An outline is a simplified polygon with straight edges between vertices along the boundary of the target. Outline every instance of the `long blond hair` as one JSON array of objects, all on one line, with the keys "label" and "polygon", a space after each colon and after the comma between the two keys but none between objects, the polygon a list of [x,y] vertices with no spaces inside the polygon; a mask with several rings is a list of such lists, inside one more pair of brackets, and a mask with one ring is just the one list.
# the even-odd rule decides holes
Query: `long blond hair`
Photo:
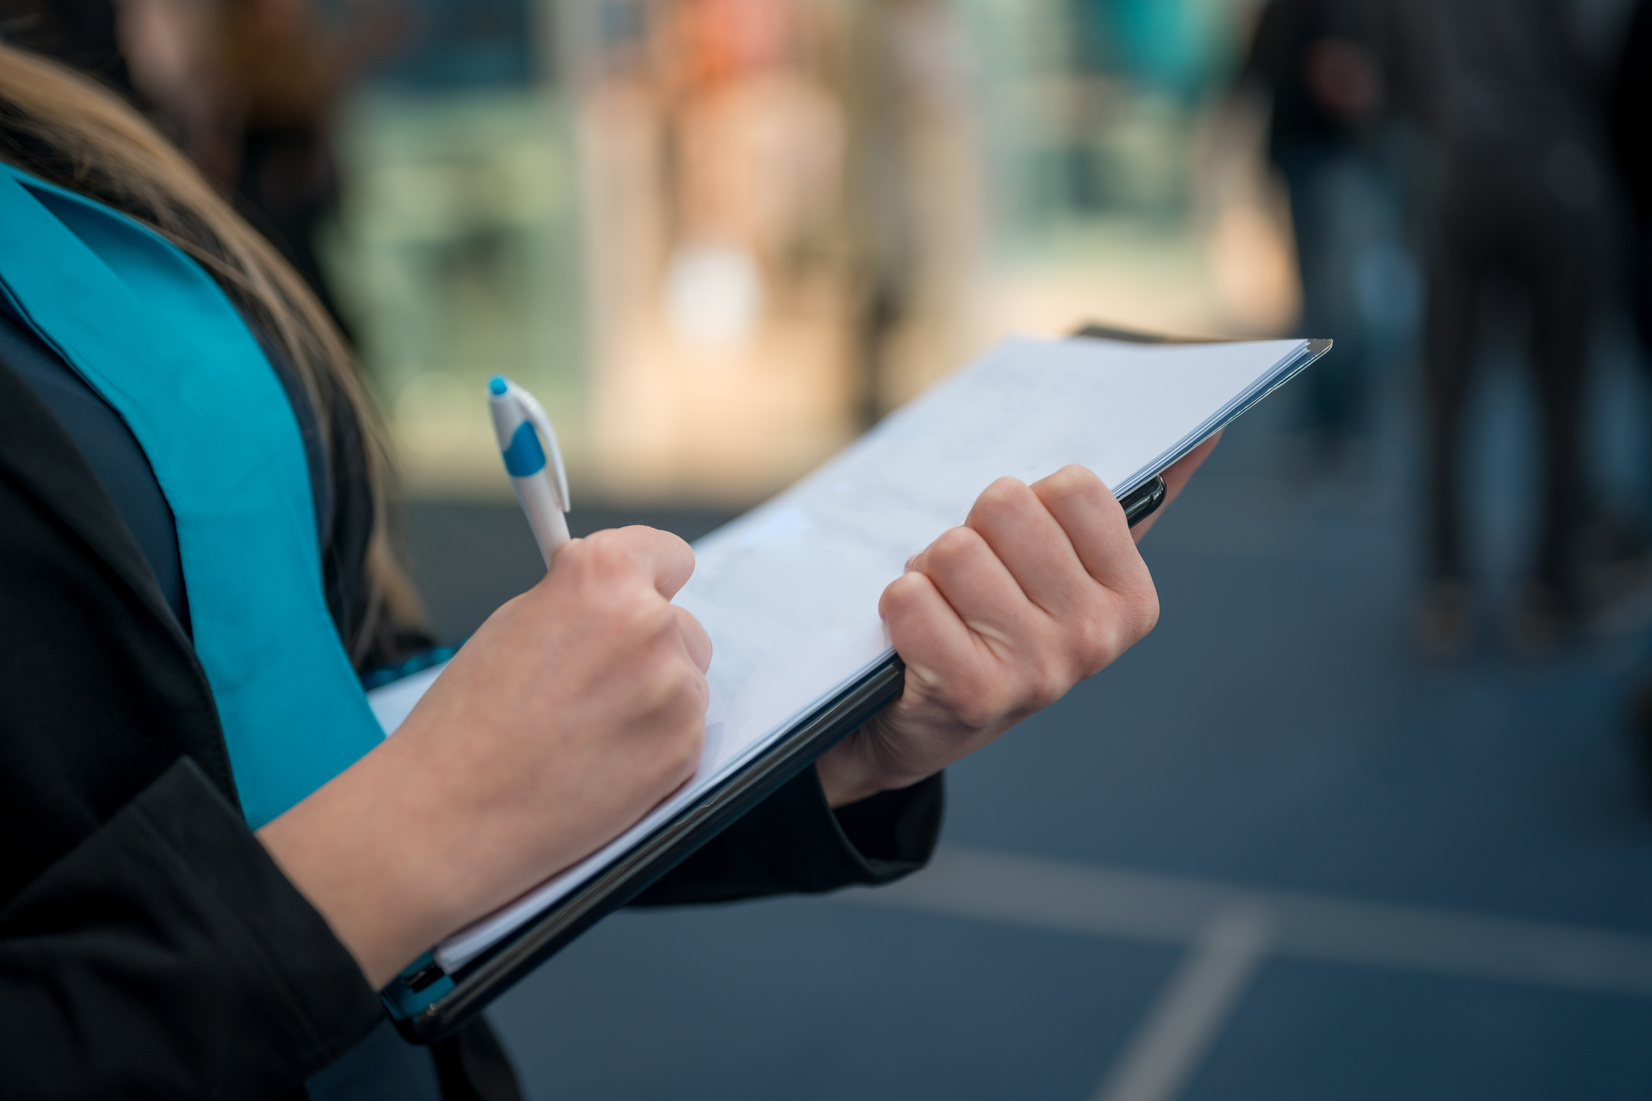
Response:
[{"label": "long blond hair", "polygon": [[390,547],[386,509],[389,465],[382,435],[359,378],[349,346],[315,295],[277,251],[236,213],[193,164],[132,107],[99,85],[48,59],[0,42],[0,157],[44,179],[104,203],[153,228],[200,263],[294,369],[321,426],[329,455],[337,452],[331,435],[337,403],[343,402],[361,428],[374,504],[373,531],[367,554],[367,612],[346,643],[357,662],[399,623],[410,627],[420,619],[417,600]]}]

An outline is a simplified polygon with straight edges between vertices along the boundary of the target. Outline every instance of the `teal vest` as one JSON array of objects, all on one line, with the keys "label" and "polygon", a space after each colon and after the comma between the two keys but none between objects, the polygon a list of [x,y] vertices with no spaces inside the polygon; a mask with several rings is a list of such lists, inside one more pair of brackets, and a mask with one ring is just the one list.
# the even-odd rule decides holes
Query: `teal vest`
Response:
[{"label": "teal vest", "polygon": [[174,516],[195,649],[214,695],[244,816],[255,830],[287,810],[377,745],[383,738],[326,607],[310,482],[300,428],[280,382],[239,312],[203,269],[160,236],[118,212],[0,163],[0,289],[17,315],[121,415],[146,454]]}]

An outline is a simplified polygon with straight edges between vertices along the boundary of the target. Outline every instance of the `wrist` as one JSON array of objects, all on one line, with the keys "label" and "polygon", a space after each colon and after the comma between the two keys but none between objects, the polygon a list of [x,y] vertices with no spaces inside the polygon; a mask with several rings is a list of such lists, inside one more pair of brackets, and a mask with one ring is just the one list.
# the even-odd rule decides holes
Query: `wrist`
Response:
[{"label": "wrist", "polygon": [[829,807],[835,809],[853,803],[877,793],[878,789],[870,783],[870,777],[852,760],[845,760],[848,739],[835,746],[815,762],[817,775]]},{"label": "wrist", "polygon": [[444,864],[422,835],[431,805],[415,789],[419,774],[405,769],[392,738],[290,810],[258,831],[257,836],[285,875],[325,919],[375,990],[384,987],[409,962],[463,923],[464,916],[453,907],[457,893],[443,880]]},{"label": "wrist", "polygon": [[834,746],[816,762],[816,771],[829,806],[834,809],[854,803],[882,792],[908,786],[925,778],[921,775],[906,776],[891,769],[879,749],[881,715]]}]

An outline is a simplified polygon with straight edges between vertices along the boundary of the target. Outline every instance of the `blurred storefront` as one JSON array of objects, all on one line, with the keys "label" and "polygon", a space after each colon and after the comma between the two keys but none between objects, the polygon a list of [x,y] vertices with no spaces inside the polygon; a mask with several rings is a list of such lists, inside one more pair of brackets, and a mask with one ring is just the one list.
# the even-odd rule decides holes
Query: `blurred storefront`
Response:
[{"label": "blurred storefront", "polygon": [[1237,0],[584,0],[531,8],[522,0],[424,0],[412,21],[416,45],[354,96],[338,133],[344,203],[326,250],[343,309],[353,323],[394,432],[409,491],[422,496],[505,492],[480,396],[487,376],[504,371],[539,393],[556,419],[582,492],[605,498],[742,504],[782,487],[923,386],[1010,332],[1060,333],[1085,320],[1178,332],[1245,335],[1283,330],[1295,316],[1296,292],[1282,205],[1261,164],[1259,115],[1226,94],[1254,8]]},{"label": "blurred storefront", "polygon": [[578,252],[576,187],[565,113],[555,99],[531,87],[433,95],[384,90],[361,96],[343,119],[341,170],[347,182],[332,253],[339,297],[360,344],[396,444],[405,481],[413,493],[467,493],[493,488],[501,470],[485,403],[485,383],[494,373],[506,373],[539,394],[572,449],[583,449],[587,394]]}]

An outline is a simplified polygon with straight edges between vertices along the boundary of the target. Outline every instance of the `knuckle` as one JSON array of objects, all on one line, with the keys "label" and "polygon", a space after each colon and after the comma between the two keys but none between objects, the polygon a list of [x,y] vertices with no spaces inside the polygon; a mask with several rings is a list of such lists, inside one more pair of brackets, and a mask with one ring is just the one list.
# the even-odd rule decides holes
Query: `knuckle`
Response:
[{"label": "knuckle", "polygon": [[898,647],[923,621],[926,607],[925,590],[932,583],[923,575],[914,573],[905,575],[887,587],[879,603],[879,614]]},{"label": "knuckle", "polygon": [[680,641],[682,628],[675,607],[648,586],[640,584],[634,597],[639,609],[639,617],[650,637],[664,641]]},{"label": "knuckle", "polygon": [[950,709],[959,723],[968,728],[982,728],[990,725],[999,718],[1003,711],[996,682],[983,677],[966,677],[953,687],[950,697]]},{"label": "knuckle", "polygon": [[584,557],[587,570],[606,580],[632,572],[634,566],[630,549],[619,533],[609,530],[597,532],[583,540],[585,552]]},{"label": "knuckle", "polygon": [[559,573],[565,576],[576,577],[585,573],[589,568],[591,557],[591,549],[592,536],[572,540],[558,552],[555,558],[553,575]]},{"label": "knuckle", "polygon": [[1058,470],[1045,479],[1043,486],[1050,499],[1083,498],[1099,498],[1103,496],[1110,496],[1105,485],[1093,471],[1080,465],[1071,464]]},{"label": "knuckle", "polygon": [[1096,608],[1080,618],[1075,626],[1075,646],[1076,656],[1085,676],[1093,675],[1108,665],[1117,656],[1119,631],[1105,608]]},{"label": "knuckle", "polygon": [[698,699],[700,686],[704,679],[697,668],[692,664],[685,649],[674,646],[667,648],[665,663],[668,669],[671,683],[675,695],[685,703],[691,703]]},{"label": "knuckle", "polygon": [[954,568],[962,564],[975,554],[981,542],[980,536],[970,528],[961,526],[949,529],[936,539],[929,550],[928,561],[933,567],[943,570]]},{"label": "knuckle", "polygon": [[669,660],[666,678],[670,706],[673,712],[695,722],[703,721],[706,708],[709,701],[709,688],[705,678],[684,653]]},{"label": "knuckle", "polygon": [[1141,635],[1144,636],[1156,628],[1161,612],[1161,606],[1156,590],[1149,590],[1145,599],[1141,622]]},{"label": "knuckle", "polygon": [[581,597],[589,599],[599,595],[611,582],[613,571],[612,554],[599,534],[572,542],[557,555],[556,567],[565,572]]},{"label": "knuckle", "polygon": [[1149,634],[1156,627],[1160,614],[1160,604],[1156,588],[1149,581],[1133,594],[1130,601],[1130,617],[1133,635],[1132,642],[1137,641]]},{"label": "knuckle", "polygon": [[640,586],[626,587],[614,594],[608,613],[613,616],[612,623],[615,636],[627,647],[638,647],[660,638],[675,624],[668,605],[655,593]]},{"label": "knuckle", "polygon": [[663,542],[665,556],[680,568],[685,568],[691,573],[695,562],[695,556],[691,544],[674,533],[664,532],[665,538]]},{"label": "knuckle", "polygon": [[1063,697],[1071,686],[1072,681],[1065,663],[1052,659],[1041,662],[1035,667],[1030,680],[1027,702],[1033,710],[1040,710],[1053,704]]},{"label": "knuckle", "polygon": [[988,510],[997,510],[1017,504],[1030,491],[1025,483],[1013,477],[1005,476],[995,480],[981,493],[977,500],[977,505]]},{"label": "knuckle", "polygon": [[688,709],[692,715],[702,716],[709,701],[709,687],[705,677],[684,653],[677,663],[678,682],[677,691],[682,706]]},{"label": "knuckle", "polygon": [[587,575],[590,581],[606,586],[615,586],[623,583],[627,571],[621,555],[611,546],[598,545],[591,551],[587,564]]},{"label": "knuckle", "polygon": [[888,584],[879,596],[878,611],[880,618],[887,621],[893,616],[898,615],[905,606],[908,598],[904,595],[911,586],[905,584],[905,575]]},{"label": "knuckle", "polygon": [[1029,486],[1015,478],[1006,476],[995,480],[978,497],[971,508],[966,523],[972,529],[982,525],[1000,528],[1012,526],[1019,517],[1024,517],[1030,504],[1043,507]]},{"label": "knuckle", "polygon": [[565,555],[570,564],[578,564],[587,568],[601,556],[606,553],[607,539],[607,532],[599,531],[571,541],[558,556],[559,564]]},{"label": "knuckle", "polygon": [[896,579],[886,587],[880,601],[883,610],[891,611],[904,610],[913,606],[921,600],[924,590],[928,583],[923,574],[916,572],[909,572]]},{"label": "knuckle", "polygon": [[693,693],[688,677],[687,660],[672,654],[663,646],[649,649],[639,685],[648,710],[658,713],[667,724],[678,718],[680,712],[686,712]]},{"label": "knuckle", "polygon": [[680,781],[692,773],[698,765],[703,750],[705,730],[703,721],[683,722],[668,741],[667,761],[674,780]]}]

